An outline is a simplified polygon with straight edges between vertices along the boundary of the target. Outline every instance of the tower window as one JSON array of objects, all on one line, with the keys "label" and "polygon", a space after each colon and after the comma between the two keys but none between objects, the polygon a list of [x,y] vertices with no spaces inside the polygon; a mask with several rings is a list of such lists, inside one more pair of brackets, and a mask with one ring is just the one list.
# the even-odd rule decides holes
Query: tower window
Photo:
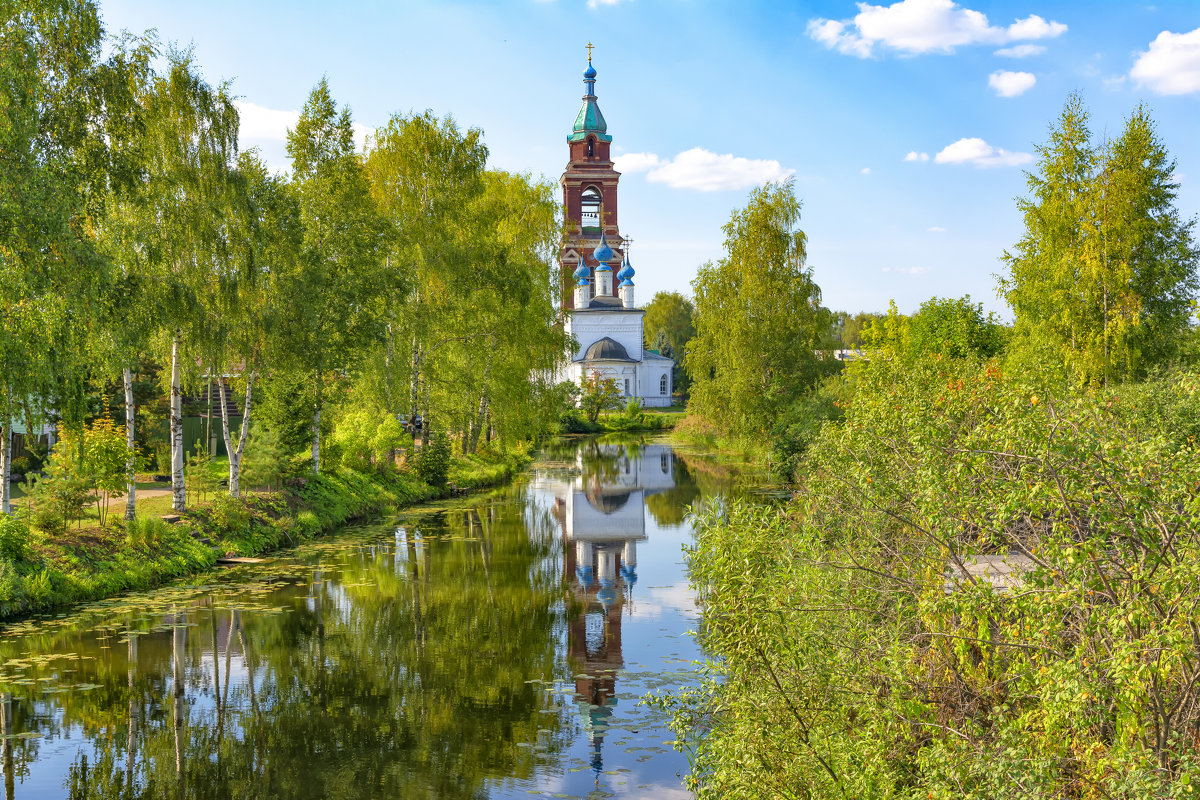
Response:
[{"label": "tower window", "polygon": [[661,376],[659,384],[660,394],[664,396],[667,395],[668,382],[668,378],[665,374]]},{"label": "tower window", "polygon": [[597,231],[601,228],[600,214],[602,197],[598,189],[593,186],[584,190],[581,196],[581,227],[585,230],[591,229]]},{"label": "tower window", "polygon": [[595,157],[595,137],[588,137],[587,142],[587,159],[590,160]]}]

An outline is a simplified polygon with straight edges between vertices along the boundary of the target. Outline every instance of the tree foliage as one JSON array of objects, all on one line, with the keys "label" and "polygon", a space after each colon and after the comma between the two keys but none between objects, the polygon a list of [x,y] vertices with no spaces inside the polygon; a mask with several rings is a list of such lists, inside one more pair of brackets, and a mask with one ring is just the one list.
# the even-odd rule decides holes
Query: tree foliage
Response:
[{"label": "tree foliage", "polygon": [[1038,168],[1027,176],[1031,197],[1018,202],[1027,226],[1024,237],[1003,257],[1008,271],[1001,279],[1001,290],[1014,311],[1017,344],[1027,360],[1049,360],[1063,364],[1080,382],[1101,384],[1140,377],[1150,368],[1169,362],[1178,352],[1187,331],[1200,255],[1192,238],[1196,220],[1183,220],[1174,204],[1178,190],[1174,166],[1144,106],[1135,110],[1117,139],[1094,144],[1087,110],[1078,96],[1070,97],[1046,144],[1038,146]]},{"label": "tree foliage", "polygon": [[692,576],[705,591],[704,645],[713,655],[714,684],[675,700],[683,731],[704,719],[711,721],[694,760],[701,797],[1186,797],[1199,762],[1194,742],[1200,727],[1200,658],[1195,645],[1200,555],[1197,439],[1200,378],[1189,372],[1105,392],[1065,390],[968,361],[904,363],[881,358],[855,368],[856,391],[844,400],[844,422],[822,427],[804,462],[797,499],[784,510],[741,505],[702,517]]},{"label": "tree foliage", "polygon": [[676,391],[686,394],[690,386],[685,359],[687,345],[695,334],[694,316],[695,308],[691,301],[682,294],[674,292],[658,292],[645,307],[643,322],[644,346],[676,361],[672,373],[672,384]]},{"label": "tree foliage", "polygon": [[687,346],[686,362],[693,382],[690,409],[740,436],[765,432],[782,406],[814,384],[823,372],[823,360],[817,349],[828,327],[828,312],[820,306],[820,291],[806,265],[806,235],[798,227],[801,206],[791,181],[780,184],[768,184],[753,191],[747,207],[735,212],[724,227],[726,255],[719,262],[701,267],[694,282],[696,335]]}]

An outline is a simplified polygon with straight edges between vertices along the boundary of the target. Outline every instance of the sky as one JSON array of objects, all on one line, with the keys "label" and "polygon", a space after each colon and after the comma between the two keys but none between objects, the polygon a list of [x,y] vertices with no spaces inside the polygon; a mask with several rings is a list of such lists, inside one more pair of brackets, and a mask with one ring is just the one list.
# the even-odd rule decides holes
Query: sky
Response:
[{"label": "sky", "polygon": [[1007,308],[995,290],[1003,253],[1020,239],[1024,226],[1015,201],[1027,193],[1027,171],[1072,91],[1083,97],[1097,140],[1119,136],[1128,115],[1144,103],[1177,167],[1178,207],[1185,218],[1200,213],[1200,1],[904,0],[893,3],[660,0],[498,0],[494,2],[317,2],[313,0],[99,0],[108,31],[155,29],[160,40],[190,47],[209,82],[229,81],[242,111],[241,147],[255,147],[280,172],[289,168],[283,139],[313,87],[324,75],[337,102],[350,107],[361,138],[396,114],[429,110],[485,132],[490,166],[557,183],[568,159],[567,136],[579,108],[589,41],[594,44],[597,92],[621,177],[619,219],[621,233],[634,239],[630,251],[641,303],[658,291],[689,292],[698,266],[723,256],[723,226],[764,181],[792,179],[803,204],[801,227],[808,236],[808,262],[828,308],[882,312],[892,300],[907,314],[931,297],[970,297],[1005,317]]}]

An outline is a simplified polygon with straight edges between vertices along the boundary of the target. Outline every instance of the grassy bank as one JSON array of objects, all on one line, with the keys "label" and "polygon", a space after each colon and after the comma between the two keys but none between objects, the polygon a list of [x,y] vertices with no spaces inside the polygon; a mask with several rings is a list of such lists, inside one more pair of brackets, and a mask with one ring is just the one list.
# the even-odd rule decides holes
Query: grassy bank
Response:
[{"label": "grassy bank", "polygon": [[563,416],[559,425],[559,432],[566,435],[616,433],[654,433],[672,430],[686,416],[686,408],[682,406],[674,406],[663,408],[645,408],[635,405],[631,405],[620,411],[601,413],[595,422],[591,422],[578,409],[573,409]]},{"label": "grassy bank", "polygon": [[454,458],[446,488],[433,488],[408,472],[366,473],[345,469],[297,478],[278,491],[250,492],[237,500],[218,492],[207,501],[194,504],[175,525],[164,522],[160,516],[169,508],[170,497],[151,497],[138,502],[139,518],[128,524],[113,514],[108,526],[72,526],[52,536],[29,528],[20,518],[0,517],[0,620],[51,610],[128,591],[152,588],[174,578],[210,569],[222,555],[254,556],[336,530],[347,523],[430,500],[507,482],[530,461],[527,454],[513,452]]},{"label": "grassy bank", "polygon": [[695,415],[686,415],[686,411],[681,411],[679,418],[672,427],[668,438],[672,445],[697,447],[744,463],[762,467],[770,467],[770,447],[768,441],[734,437],[719,429],[702,418]]}]

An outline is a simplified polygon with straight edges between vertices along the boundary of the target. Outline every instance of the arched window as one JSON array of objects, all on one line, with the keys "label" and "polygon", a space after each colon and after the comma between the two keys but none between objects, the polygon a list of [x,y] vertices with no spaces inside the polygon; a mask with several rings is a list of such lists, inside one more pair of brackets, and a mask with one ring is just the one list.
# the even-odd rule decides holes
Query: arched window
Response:
[{"label": "arched window", "polygon": [[600,217],[601,195],[597,187],[591,186],[585,189],[581,196],[581,226],[584,231],[592,230],[599,231],[601,224]]},{"label": "arched window", "polygon": [[668,391],[668,376],[664,374],[661,376],[659,384],[660,395],[666,396]]},{"label": "arched window", "polygon": [[586,156],[588,160],[592,160],[595,156],[595,137],[587,137],[587,154]]}]

